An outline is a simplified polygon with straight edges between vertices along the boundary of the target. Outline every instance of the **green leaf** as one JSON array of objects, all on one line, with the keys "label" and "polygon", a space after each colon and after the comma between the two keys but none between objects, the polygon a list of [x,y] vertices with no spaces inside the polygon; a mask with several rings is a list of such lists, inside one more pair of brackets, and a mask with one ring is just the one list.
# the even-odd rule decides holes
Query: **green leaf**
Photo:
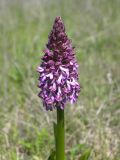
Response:
[{"label": "green leaf", "polygon": [[79,160],[89,160],[91,154],[91,150],[86,150],[88,151],[85,151],[82,155]]},{"label": "green leaf", "polygon": [[56,152],[53,150],[50,155],[48,159],[49,160],[56,160]]}]

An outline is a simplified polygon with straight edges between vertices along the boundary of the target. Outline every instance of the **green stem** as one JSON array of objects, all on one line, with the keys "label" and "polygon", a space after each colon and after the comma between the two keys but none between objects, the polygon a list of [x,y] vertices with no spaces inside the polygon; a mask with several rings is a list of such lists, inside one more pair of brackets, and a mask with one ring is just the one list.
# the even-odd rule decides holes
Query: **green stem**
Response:
[{"label": "green stem", "polygon": [[58,108],[57,111],[57,126],[56,141],[56,160],[65,160],[65,141],[64,134],[65,136],[64,129],[64,110],[62,110]]}]

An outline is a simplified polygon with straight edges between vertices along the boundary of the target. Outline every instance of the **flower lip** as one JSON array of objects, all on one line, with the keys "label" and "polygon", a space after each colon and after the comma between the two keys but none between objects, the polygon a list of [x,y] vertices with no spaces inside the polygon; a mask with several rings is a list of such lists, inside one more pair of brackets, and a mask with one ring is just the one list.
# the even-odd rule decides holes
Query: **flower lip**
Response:
[{"label": "flower lip", "polygon": [[39,65],[37,68],[37,71],[41,73],[42,72],[45,70],[41,67]]},{"label": "flower lip", "polygon": [[48,97],[45,99],[47,104],[52,104],[54,102],[54,98],[53,95],[50,99],[50,97]]},{"label": "flower lip", "polygon": [[58,79],[57,82],[59,85],[61,82],[63,77],[62,74],[61,74]]},{"label": "flower lip", "polygon": [[45,76],[48,77],[51,79],[53,79],[53,75],[54,74],[50,73]]},{"label": "flower lip", "polygon": [[56,91],[56,83],[54,82],[52,86],[51,85],[49,89],[52,91]]}]

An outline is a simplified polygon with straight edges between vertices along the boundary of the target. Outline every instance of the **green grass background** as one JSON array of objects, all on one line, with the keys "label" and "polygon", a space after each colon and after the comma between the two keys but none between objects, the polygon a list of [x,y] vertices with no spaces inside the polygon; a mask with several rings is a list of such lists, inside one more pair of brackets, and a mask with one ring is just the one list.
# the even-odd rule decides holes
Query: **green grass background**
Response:
[{"label": "green grass background", "polygon": [[74,106],[68,105],[65,110],[66,118],[66,150],[67,160],[80,160],[80,157],[83,152],[89,149],[91,150],[91,155],[90,160],[120,160],[120,0],[28,0],[0,0],[0,160],[46,160],[50,153],[50,150],[54,148],[54,140],[52,123],[56,120],[56,111],[52,112],[46,112],[43,107],[41,101],[37,96],[39,89],[37,88],[38,80],[38,74],[35,72],[37,67],[40,63],[40,59],[43,54],[42,51],[44,49],[48,39],[48,35],[52,27],[55,17],[60,15],[64,21],[68,35],[72,40],[73,44],[76,48],[76,57],[79,64],[79,80],[81,84],[81,92],[79,96],[79,99]]}]

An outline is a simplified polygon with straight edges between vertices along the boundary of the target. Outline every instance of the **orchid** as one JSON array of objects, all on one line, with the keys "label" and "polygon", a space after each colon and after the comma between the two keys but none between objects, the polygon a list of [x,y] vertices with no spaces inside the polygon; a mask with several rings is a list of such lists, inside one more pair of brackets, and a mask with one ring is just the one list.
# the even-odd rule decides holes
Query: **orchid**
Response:
[{"label": "orchid", "polygon": [[38,86],[40,89],[38,96],[42,98],[43,104],[43,105],[46,109],[47,110],[51,110],[51,111],[56,108],[57,110],[57,124],[54,124],[55,137],[56,147],[56,160],[65,160],[65,153],[64,122],[64,110],[67,102],[71,102],[73,104],[77,100],[79,92],[80,92],[80,86],[78,82],[78,66],[77,62],[75,58],[74,48],[72,46],[71,41],[67,36],[65,31],[65,27],[60,17],[56,17],[56,18],[54,22],[53,28],[49,36],[48,42],[44,51],[44,55],[42,58],[42,62],[40,66],[38,66],[37,70],[40,74],[39,78],[39,82]]}]

